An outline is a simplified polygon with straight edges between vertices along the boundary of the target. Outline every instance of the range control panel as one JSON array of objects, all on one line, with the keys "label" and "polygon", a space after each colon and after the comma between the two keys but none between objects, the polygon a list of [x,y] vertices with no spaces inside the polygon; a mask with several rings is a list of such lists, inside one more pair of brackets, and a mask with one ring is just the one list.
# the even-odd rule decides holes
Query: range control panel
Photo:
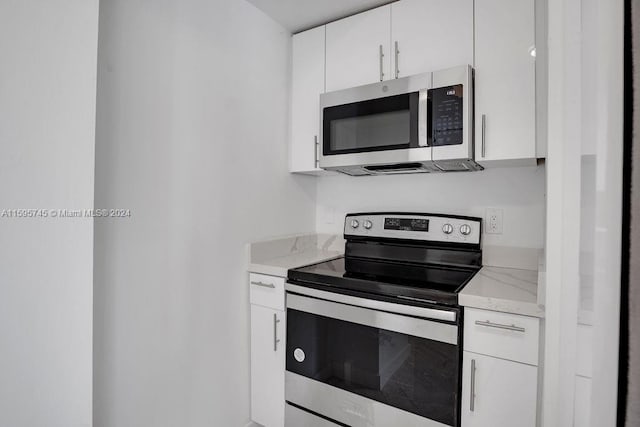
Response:
[{"label": "range control panel", "polygon": [[425,241],[476,244],[480,244],[481,232],[481,218],[436,215],[430,214],[378,213],[364,213],[362,214],[348,214],[345,218],[344,234],[346,239],[350,236],[361,237],[384,238],[418,240]]}]

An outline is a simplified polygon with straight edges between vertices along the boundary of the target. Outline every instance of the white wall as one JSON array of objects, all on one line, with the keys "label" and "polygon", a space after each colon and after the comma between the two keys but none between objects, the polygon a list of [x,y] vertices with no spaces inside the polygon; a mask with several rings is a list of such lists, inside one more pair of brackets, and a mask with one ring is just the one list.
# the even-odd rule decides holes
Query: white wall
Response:
[{"label": "white wall", "polygon": [[[50,210],[91,208],[93,204],[96,65],[98,24],[98,0],[20,0],[0,1],[0,210],[26,208]],[[0,214],[0,425],[25,427],[50,426],[89,426],[91,422],[92,386],[92,269],[93,221],[89,218],[13,218]]]},{"label": "white wall", "polygon": [[543,248],[545,205],[545,177],[544,166],[523,168],[496,168],[474,173],[450,173],[363,177],[329,176],[318,178],[317,199],[317,228],[319,232],[342,233],[345,213],[363,211],[399,211],[458,214],[484,217],[487,207],[503,209],[503,235],[483,234],[484,244],[533,248]]},{"label": "white wall", "polygon": [[288,174],[287,134],[290,34],[244,0],[114,0],[100,2],[98,114],[96,149],[96,206],[131,208],[131,219],[96,221],[95,276],[95,380],[94,420],[95,426],[245,426],[249,421],[249,313],[244,242],[271,236],[315,230],[315,178]]}]

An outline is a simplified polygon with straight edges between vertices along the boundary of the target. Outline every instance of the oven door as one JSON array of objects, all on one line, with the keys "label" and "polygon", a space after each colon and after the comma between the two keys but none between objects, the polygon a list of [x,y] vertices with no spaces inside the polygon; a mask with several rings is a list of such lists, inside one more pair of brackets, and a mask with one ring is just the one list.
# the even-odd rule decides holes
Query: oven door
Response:
[{"label": "oven door", "polygon": [[[286,401],[348,426],[459,426],[460,357],[458,318],[458,312],[409,306],[339,295],[340,298],[351,298],[347,304],[288,292],[287,296],[286,385]],[[377,309],[357,306],[362,302]],[[416,317],[421,315],[420,310],[424,310],[424,317]],[[451,320],[432,320],[427,317]],[[413,314],[398,314],[393,311]]]},{"label": "oven door", "polygon": [[382,82],[324,94],[320,98],[320,167],[327,169],[363,165],[398,164],[410,162],[425,162],[430,160],[431,154],[427,146],[426,129],[428,92],[431,82],[431,73],[426,73],[401,79]]}]

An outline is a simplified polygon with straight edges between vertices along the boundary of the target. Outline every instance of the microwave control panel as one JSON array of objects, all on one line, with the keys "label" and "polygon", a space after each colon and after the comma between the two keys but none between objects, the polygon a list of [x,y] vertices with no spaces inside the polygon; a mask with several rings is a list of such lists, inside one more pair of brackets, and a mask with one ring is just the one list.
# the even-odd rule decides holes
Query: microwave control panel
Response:
[{"label": "microwave control panel", "polygon": [[463,125],[464,121],[463,106],[463,84],[432,89],[428,91],[429,115],[427,119],[430,129],[428,133],[429,141],[429,146],[442,146],[463,144]]}]

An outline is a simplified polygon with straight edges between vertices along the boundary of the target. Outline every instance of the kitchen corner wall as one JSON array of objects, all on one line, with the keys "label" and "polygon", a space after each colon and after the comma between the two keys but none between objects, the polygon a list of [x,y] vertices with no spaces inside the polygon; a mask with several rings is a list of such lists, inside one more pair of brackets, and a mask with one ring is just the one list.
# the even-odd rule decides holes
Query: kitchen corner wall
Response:
[{"label": "kitchen corner wall", "polygon": [[95,220],[95,254],[94,423],[95,427],[146,426],[245,426],[249,421],[249,311],[245,243],[271,236],[312,231],[315,227],[315,178],[288,174],[287,146],[290,46],[290,34],[244,0],[113,0],[100,2],[100,16],[96,158],[96,208],[130,208],[132,217]]},{"label": "kitchen corner wall", "polygon": [[542,248],[544,239],[545,195],[545,178],[544,165],[535,167],[488,169],[480,172],[402,175],[365,177],[353,177],[338,175],[318,178],[317,197],[317,232],[342,233],[345,213],[373,211],[400,211],[457,214],[484,217],[486,207],[503,209],[503,234],[483,234],[484,245],[494,245],[530,248]]},{"label": "kitchen corner wall", "polygon": [[92,278],[93,218],[75,214],[92,208],[94,196],[94,149],[98,20],[98,0],[20,0],[0,2],[0,206],[0,427],[82,427],[91,425],[92,409]]}]

